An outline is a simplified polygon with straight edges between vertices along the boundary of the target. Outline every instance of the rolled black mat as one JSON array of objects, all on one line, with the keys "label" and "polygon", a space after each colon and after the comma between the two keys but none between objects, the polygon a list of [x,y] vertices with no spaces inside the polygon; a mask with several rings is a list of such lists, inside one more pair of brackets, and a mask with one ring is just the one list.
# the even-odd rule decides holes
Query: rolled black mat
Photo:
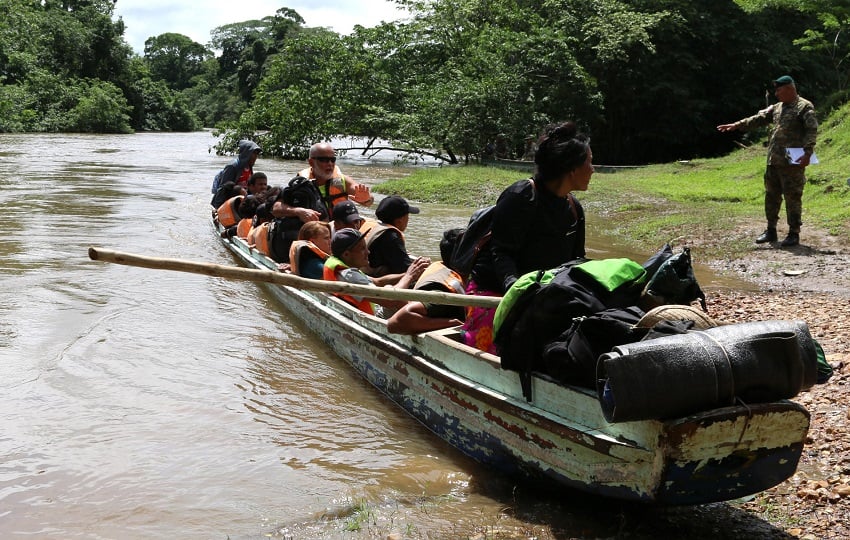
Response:
[{"label": "rolled black mat", "polygon": [[815,344],[806,324],[801,321],[762,321],[720,326],[702,331],[694,331],[615,347],[612,351],[601,356],[597,364],[597,392],[605,417],[611,422],[672,418],[733,404],[739,400],[745,403],[766,402],[790,398],[816,383],[817,371],[817,354]]}]

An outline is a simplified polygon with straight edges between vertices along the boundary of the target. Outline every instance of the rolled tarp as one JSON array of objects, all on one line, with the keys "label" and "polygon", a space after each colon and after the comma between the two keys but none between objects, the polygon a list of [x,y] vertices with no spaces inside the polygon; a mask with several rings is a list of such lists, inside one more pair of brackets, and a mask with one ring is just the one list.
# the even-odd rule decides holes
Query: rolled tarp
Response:
[{"label": "rolled tarp", "polygon": [[817,377],[817,346],[803,321],[760,321],[726,325],[614,347],[611,352],[601,355],[597,363],[597,393],[606,419],[610,422],[673,418],[738,403],[760,403],[791,398],[815,384]]}]

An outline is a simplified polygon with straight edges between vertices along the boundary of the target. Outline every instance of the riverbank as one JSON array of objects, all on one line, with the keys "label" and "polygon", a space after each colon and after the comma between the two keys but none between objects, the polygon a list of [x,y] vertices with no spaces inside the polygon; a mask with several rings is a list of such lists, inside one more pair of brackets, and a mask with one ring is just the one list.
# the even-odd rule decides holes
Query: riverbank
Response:
[{"label": "riverbank", "polygon": [[[759,285],[759,292],[709,291],[712,317],[731,322],[772,319],[797,319],[806,321],[814,337],[821,343],[835,374],[826,384],[817,386],[795,398],[811,412],[811,427],[798,471],[792,478],[740,506],[786,532],[789,536],[810,539],[850,538],[850,443],[846,436],[850,415],[848,403],[850,396],[850,268],[850,257],[837,238],[825,232],[806,228],[800,246],[794,248],[756,247],[744,256],[733,260],[714,260],[711,265],[721,270],[732,272]],[[756,531],[742,530],[742,537],[760,537]]]},{"label": "riverbank", "polygon": [[[807,322],[812,333],[822,345],[834,370],[833,376],[825,385],[818,385],[796,397],[811,413],[811,425],[806,445],[798,470],[792,478],[744,503],[739,507],[760,517],[793,537],[812,539],[850,538],[850,525],[847,518],[850,513],[850,443],[846,436],[850,415],[847,404],[850,394],[850,356],[847,352],[850,345],[850,301],[847,296],[829,292],[793,290],[788,283],[778,287],[768,286],[761,292],[716,291],[710,292],[712,316],[720,320],[735,322],[771,319],[799,319]],[[763,538],[758,532],[744,527],[739,538]]]}]

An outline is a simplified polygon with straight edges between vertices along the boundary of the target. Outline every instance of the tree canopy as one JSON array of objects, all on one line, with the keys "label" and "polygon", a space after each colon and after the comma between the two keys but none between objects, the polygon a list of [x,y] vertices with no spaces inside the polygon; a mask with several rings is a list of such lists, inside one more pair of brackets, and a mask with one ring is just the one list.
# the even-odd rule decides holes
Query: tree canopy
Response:
[{"label": "tree canopy", "polygon": [[285,155],[297,155],[309,142],[341,135],[385,139],[394,147],[416,151],[433,150],[450,162],[476,157],[498,134],[504,134],[515,157],[521,155],[526,137],[537,134],[549,122],[572,118],[592,135],[595,155],[608,164],[642,163],[717,154],[730,149],[730,140],[717,134],[713,126],[751,114],[763,106],[773,78],[790,73],[800,81],[801,92],[817,101],[829,101],[846,87],[847,61],[826,36],[837,37],[845,11],[826,2],[735,2],[731,0],[597,0],[589,3],[566,0],[398,0],[412,15],[407,21],[357,29],[349,37],[316,30],[297,32],[269,59],[249,107],[229,129],[233,137],[263,132],[264,146]]},{"label": "tree canopy", "polygon": [[821,114],[847,101],[850,85],[850,3],[825,0],[511,0],[395,0],[410,17],[341,35],[327,29],[306,27],[298,12],[283,6],[273,16],[231,23],[212,30],[209,44],[200,44],[181,34],[165,33],[147,38],[143,56],[135,55],[123,39],[123,20],[113,20],[114,0],[0,0],[5,17],[0,20],[0,131],[85,131],[188,130],[215,125],[224,136],[219,149],[228,152],[237,138],[254,137],[272,154],[301,157],[312,142],[343,136],[360,137],[414,153],[428,153],[450,162],[474,159],[498,136],[508,142],[508,153],[519,158],[527,140],[550,122],[573,118],[591,136],[597,161],[613,164],[633,164],[720,154],[730,149],[730,138],[718,135],[713,126],[754,113],[770,100],[771,79],[787,73],[796,78],[801,94],[814,101]]}]

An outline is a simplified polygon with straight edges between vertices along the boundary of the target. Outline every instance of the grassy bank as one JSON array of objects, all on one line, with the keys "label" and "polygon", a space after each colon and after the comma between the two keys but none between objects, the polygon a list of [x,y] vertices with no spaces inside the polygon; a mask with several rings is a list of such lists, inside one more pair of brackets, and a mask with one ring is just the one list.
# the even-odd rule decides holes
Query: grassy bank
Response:
[{"label": "grassy bank", "polygon": [[[763,198],[763,176],[766,152],[762,141],[721,158],[702,159],[623,170],[613,173],[595,173],[587,192],[578,195],[588,213],[609,217],[616,227],[611,233],[632,246],[651,251],[662,241],[698,246],[706,256],[714,258],[735,258],[752,249],[752,239],[764,229]],[[808,183],[804,195],[804,238],[808,229],[846,237],[850,236],[850,206],[848,202],[850,165],[850,104],[822,122],[816,151],[821,163],[807,168]],[[524,176],[522,172],[479,166],[456,166],[416,170],[411,176],[376,186],[376,191],[401,194],[413,200],[468,206],[471,210],[494,203],[503,188]],[[783,207],[780,223],[780,233],[786,229]]]}]

